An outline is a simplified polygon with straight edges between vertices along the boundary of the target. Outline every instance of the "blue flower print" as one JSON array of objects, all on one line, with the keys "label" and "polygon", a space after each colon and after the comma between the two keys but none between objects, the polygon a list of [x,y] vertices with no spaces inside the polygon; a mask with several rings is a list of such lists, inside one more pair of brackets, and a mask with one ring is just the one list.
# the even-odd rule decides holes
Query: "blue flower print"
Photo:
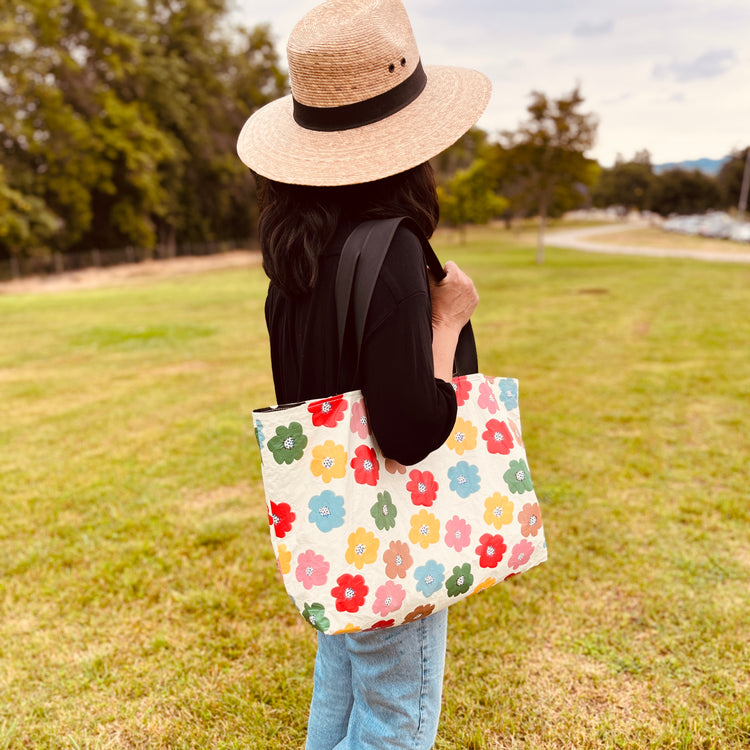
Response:
[{"label": "blue flower print", "polygon": [[417,568],[414,573],[417,583],[416,587],[424,596],[429,597],[441,588],[444,580],[444,566],[434,560],[429,560],[424,565]]},{"label": "blue flower print", "polygon": [[262,423],[258,420],[256,420],[255,425],[255,433],[256,439],[258,443],[260,451],[262,452],[264,445],[265,440],[265,436],[263,430]]},{"label": "blue flower print", "polygon": [[470,464],[465,461],[460,461],[455,466],[448,468],[448,476],[450,480],[450,489],[455,492],[462,498],[466,498],[480,489],[480,477],[478,471],[478,467]]},{"label": "blue flower print", "polygon": [[515,379],[507,378],[500,378],[497,385],[499,393],[499,397],[507,409],[511,410],[517,408],[518,404],[518,384]]},{"label": "blue flower print", "polygon": [[331,490],[324,490],[321,494],[312,497],[307,505],[310,509],[309,518],[310,523],[315,523],[320,531],[325,533],[343,525],[345,512],[344,507],[344,501],[343,497],[335,495]]}]

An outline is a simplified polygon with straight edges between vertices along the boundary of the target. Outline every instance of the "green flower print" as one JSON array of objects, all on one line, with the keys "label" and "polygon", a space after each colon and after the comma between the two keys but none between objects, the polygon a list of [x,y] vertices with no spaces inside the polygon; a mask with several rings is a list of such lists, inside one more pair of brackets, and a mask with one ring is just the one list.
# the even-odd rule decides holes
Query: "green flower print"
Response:
[{"label": "green flower print", "polygon": [[308,441],[307,437],[303,434],[302,427],[298,422],[291,422],[288,427],[282,426],[277,427],[275,436],[268,440],[268,448],[272,453],[275,459],[278,464],[291,464],[293,461],[301,459]]},{"label": "green flower print", "polygon": [[378,494],[378,501],[370,508],[370,515],[374,518],[377,528],[381,530],[387,530],[391,529],[395,526],[397,513],[397,509],[393,502],[389,492],[385,491]]},{"label": "green flower print", "polygon": [[502,475],[509,488],[510,492],[520,494],[526,491],[531,491],[533,487],[528,468],[524,460],[511,460],[509,469]]},{"label": "green flower print", "polygon": [[303,614],[304,619],[308,621],[309,624],[321,632],[325,632],[330,627],[330,623],[329,619],[325,617],[325,610],[322,604],[317,603],[309,604],[305,603]]},{"label": "green flower print", "polygon": [[469,590],[473,583],[474,579],[469,562],[453,568],[453,575],[445,582],[449,597],[455,597],[465,593]]}]

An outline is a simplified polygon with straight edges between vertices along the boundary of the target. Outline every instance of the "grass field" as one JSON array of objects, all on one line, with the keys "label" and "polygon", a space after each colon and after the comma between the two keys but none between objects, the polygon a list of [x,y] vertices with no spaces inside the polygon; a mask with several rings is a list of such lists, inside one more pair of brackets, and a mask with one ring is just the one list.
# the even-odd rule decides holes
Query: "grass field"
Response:
[{"label": "grass field", "polygon": [[[300,748],[304,741],[315,635],[287,602],[271,553],[249,410],[273,401],[262,309],[266,282],[259,268],[215,272],[108,288],[52,294],[0,296],[0,616],[0,748]],[[438,750],[655,748],[737,750],[750,748],[750,474],[747,429],[750,418],[750,266],[592,255],[549,249],[544,267],[534,265],[533,250],[504,232],[482,231],[463,247],[439,247],[477,279],[482,301],[474,319],[483,372],[520,377],[526,446],[547,529],[550,562],[451,609],[447,676]]]}]

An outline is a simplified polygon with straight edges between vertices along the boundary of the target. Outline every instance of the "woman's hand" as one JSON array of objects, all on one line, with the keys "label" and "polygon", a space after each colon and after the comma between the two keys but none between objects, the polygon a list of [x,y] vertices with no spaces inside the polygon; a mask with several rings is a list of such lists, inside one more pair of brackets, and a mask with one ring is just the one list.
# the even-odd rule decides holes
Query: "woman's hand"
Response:
[{"label": "woman's hand", "polygon": [[478,303],[478,294],[472,280],[453,261],[448,261],[445,266],[446,276],[442,281],[436,282],[430,273],[430,287],[432,307],[432,322],[434,331],[443,328],[447,328],[460,331],[469,320]]},{"label": "woman's hand", "polygon": [[434,375],[450,383],[452,376],[453,361],[460,331],[469,320],[478,303],[478,294],[472,281],[454,262],[450,261],[445,265],[446,277],[438,283],[430,276],[430,287],[432,306],[433,348]]}]

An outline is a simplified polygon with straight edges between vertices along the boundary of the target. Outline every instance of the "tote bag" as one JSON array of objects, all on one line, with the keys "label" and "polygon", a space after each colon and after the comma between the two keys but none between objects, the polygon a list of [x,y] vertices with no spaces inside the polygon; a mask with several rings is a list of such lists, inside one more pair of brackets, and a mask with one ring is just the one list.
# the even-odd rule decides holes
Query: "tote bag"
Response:
[{"label": "tote bag", "polygon": [[[453,378],[459,413],[448,441],[417,465],[404,467],[383,456],[368,426],[367,407],[360,390],[313,401],[265,408],[253,411],[273,548],[287,591],[303,618],[321,633],[334,634],[394,626],[417,620],[533,567],[548,559],[539,503],[534,492],[521,432],[517,380],[474,373]],[[380,220],[359,225],[344,247],[336,281],[340,347],[351,296],[357,342],[361,344],[367,310],[379,268],[400,220]],[[477,362],[470,328],[459,353],[466,363]],[[426,239],[422,239],[426,260],[436,275],[443,271]]]}]

